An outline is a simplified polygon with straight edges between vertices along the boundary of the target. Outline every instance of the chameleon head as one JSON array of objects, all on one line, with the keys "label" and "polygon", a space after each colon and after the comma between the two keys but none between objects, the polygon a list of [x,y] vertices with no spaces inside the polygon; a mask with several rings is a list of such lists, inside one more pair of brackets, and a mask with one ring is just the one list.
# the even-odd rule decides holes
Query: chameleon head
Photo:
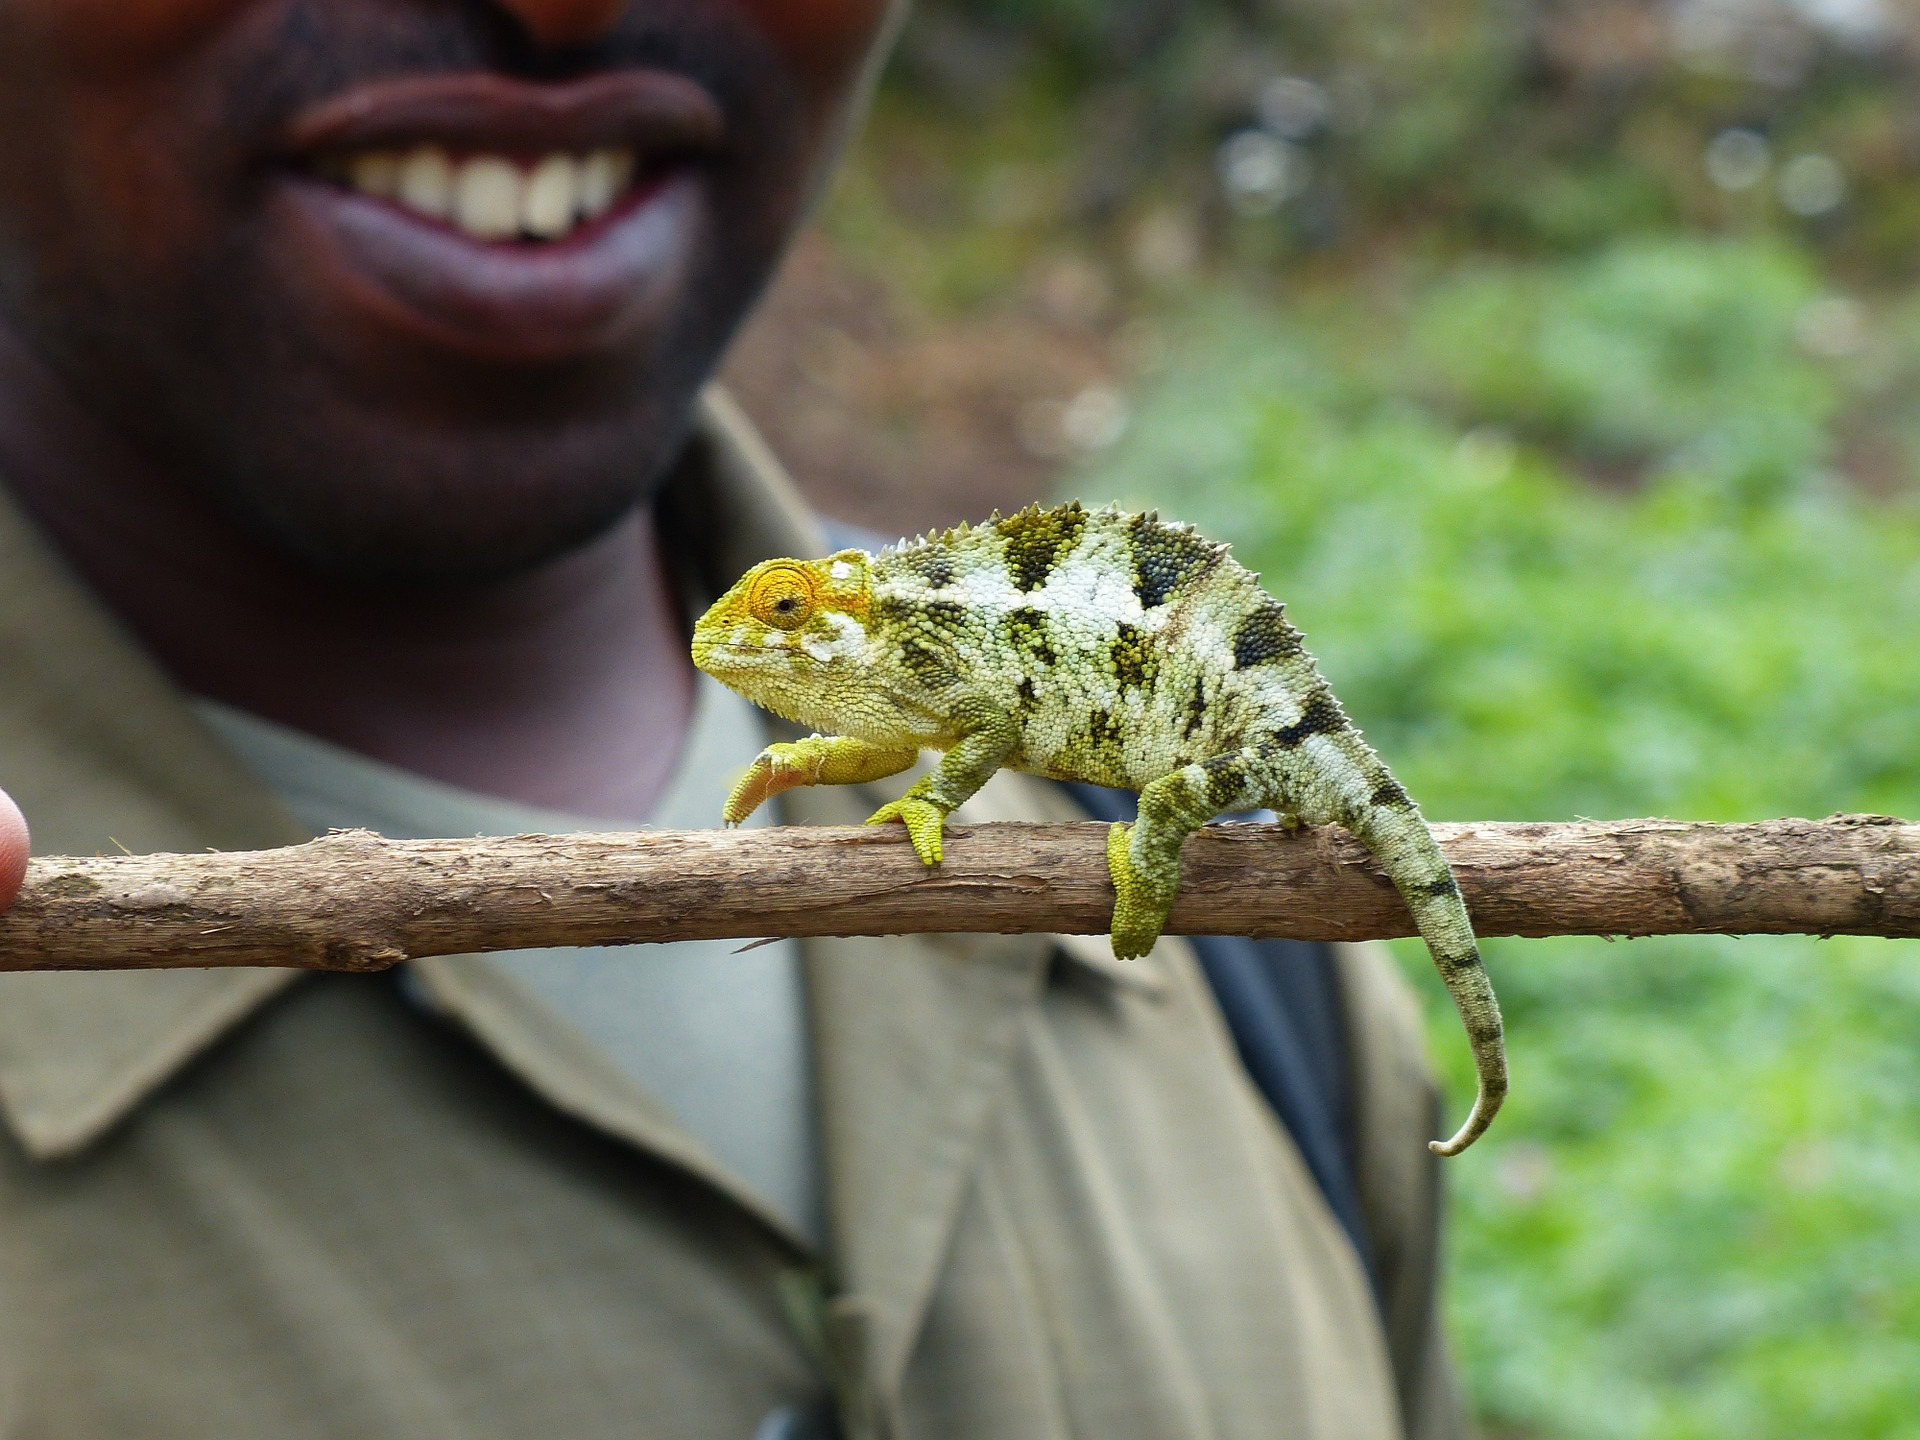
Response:
[{"label": "chameleon head", "polygon": [[695,623],[691,656],[698,667],[748,698],[785,717],[816,726],[845,725],[837,700],[851,702],[856,710],[873,669],[869,633],[871,556],[851,549],[819,561],[769,560],[751,569]]}]

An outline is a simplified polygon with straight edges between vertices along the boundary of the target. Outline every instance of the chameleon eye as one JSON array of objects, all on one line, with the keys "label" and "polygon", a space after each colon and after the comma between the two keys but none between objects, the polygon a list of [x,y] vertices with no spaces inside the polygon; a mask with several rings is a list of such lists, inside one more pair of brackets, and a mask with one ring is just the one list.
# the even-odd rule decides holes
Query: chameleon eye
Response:
[{"label": "chameleon eye", "polygon": [[795,630],[805,625],[814,613],[816,606],[815,585],[811,574],[797,566],[782,565],[769,568],[754,584],[749,595],[749,610],[757,620],[783,630]]}]

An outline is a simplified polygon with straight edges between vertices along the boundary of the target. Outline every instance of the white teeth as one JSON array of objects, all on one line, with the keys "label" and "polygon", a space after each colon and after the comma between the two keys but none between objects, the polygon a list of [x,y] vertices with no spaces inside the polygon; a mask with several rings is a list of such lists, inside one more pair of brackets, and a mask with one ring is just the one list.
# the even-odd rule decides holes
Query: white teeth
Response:
[{"label": "white teeth", "polygon": [[465,233],[482,240],[499,241],[522,236],[540,240],[562,240],[581,225],[605,215],[629,189],[636,165],[630,150],[606,147],[581,156],[564,153],[548,154],[530,167],[497,155],[479,155],[455,165],[441,147],[426,145],[404,154],[388,151],[364,151],[330,165],[324,173],[341,178],[356,191],[390,201],[433,219],[449,221]]},{"label": "white teeth", "polygon": [[528,176],[523,195],[520,225],[527,234],[544,239],[556,239],[570,232],[574,227],[579,209],[580,187],[579,178],[580,168],[570,156],[558,154],[545,158]]},{"label": "white teeth", "polygon": [[460,168],[455,185],[454,223],[468,234],[486,240],[501,240],[517,235],[520,225],[523,183],[519,169],[509,162],[495,157],[480,157],[468,161]]},{"label": "white teeth", "polygon": [[446,154],[437,148],[428,146],[416,150],[405,156],[398,164],[398,183],[394,198],[407,207],[427,216],[444,219],[451,213],[453,196],[453,170]]},{"label": "white teeth", "polygon": [[589,217],[605,213],[626,187],[632,175],[633,156],[627,151],[602,149],[588,155],[581,166],[580,191],[582,208]]}]

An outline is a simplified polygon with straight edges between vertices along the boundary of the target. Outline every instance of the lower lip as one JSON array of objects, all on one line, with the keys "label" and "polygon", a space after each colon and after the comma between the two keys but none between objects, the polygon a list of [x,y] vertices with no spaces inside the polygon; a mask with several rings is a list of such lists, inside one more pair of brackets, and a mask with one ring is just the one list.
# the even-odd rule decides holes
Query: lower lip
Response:
[{"label": "lower lip", "polygon": [[620,347],[653,326],[676,291],[694,252],[701,211],[699,175],[689,167],[669,171],[623,199],[615,210],[557,242],[487,243],[393,204],[295,172],[282,173],[272,204],[301,288],[319,287],[322,301],[346,306],[380,327],[437,348],[455,350],[475,358],[512,363],[553,362]]}]

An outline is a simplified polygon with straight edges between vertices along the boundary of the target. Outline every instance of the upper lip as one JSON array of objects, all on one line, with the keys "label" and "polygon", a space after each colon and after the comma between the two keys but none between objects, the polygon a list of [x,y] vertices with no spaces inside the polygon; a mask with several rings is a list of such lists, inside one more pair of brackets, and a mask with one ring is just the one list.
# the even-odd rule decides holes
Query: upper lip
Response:
[{"label": "upper lip", "polygon": [[456,152],[535,156],[562,151],[577,153],[604,147],[629,147],[645,160],[657,161],[716,150],[725,137],[724,114],[713,95],[693,79],[669,72],[640,69],[548,84],[487,73],[416,76],[369,83],[312,105],[295,117],[285,133],[285,148],[298,156],[434,144]]}]

